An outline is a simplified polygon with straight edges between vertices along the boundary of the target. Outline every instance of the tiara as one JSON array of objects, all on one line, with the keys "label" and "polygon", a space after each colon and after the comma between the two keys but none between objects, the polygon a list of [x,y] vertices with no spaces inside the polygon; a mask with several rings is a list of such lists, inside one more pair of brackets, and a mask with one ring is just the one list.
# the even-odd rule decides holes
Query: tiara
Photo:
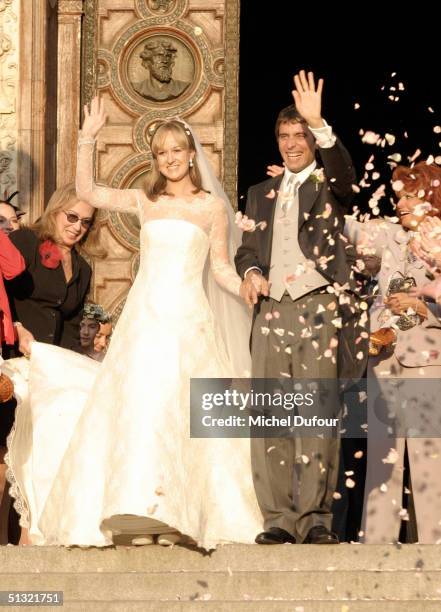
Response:
[{"label": "tiara", "polygon": [[171,121],[177,122],[181,124],[187,136],[191,137],[192,135],[191,131],[188,126],[181,118],[177,117],[174,117],[166,119],[161,119],[157,121],[152,123],[147,130],[148,140],[150,145],[153,138],[156,132],[160,126]]}]

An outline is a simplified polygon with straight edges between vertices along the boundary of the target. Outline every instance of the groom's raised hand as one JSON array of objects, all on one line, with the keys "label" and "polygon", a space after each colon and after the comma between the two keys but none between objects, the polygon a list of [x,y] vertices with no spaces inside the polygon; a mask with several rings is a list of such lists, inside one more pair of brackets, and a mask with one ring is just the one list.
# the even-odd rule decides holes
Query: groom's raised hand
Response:
[{"label": "groom's raised hand", "polygon": [[292,93],[297,111],[311,128],[319,128],[325,125],[321,115],[323,79],[319,79],[316,88],[314,75],[311,71],[307,74],[302,70],[294,76],[294,80],[295,88]]}]

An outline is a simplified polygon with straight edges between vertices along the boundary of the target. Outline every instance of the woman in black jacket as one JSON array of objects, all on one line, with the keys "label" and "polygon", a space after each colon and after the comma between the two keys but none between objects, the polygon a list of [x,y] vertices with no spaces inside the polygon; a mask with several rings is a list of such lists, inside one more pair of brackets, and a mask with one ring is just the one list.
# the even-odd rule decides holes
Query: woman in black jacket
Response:
[{"label": "woman in black jacket", "polygon": [[[80,352],[79,325],[82,318],[85,299],[90,287],[91,268],[80,252],[93,256],[104,257],[104,250],[99,248],[97,231],[93,226],[96,209],[77,198],[74,185],[70,184],[57,190],[52,196],[41,218],[29,228],[21,228],[11,233],[10,238],[25,260],[26,268],[19,276],[6,283],[13,318],[17,333],[18,341],[14,347],[6,347],[7,356],[30,355],[30,342],[35,341],[52,344]],[[10,516],[9,541],[16,544],[19,537],[17,516],[14,511]],[[15,411],[15,399],[11,399],[11,410]],[[1,433],[6,436],[9,432],[12,420],[7,430]],[[25,532],[22,541],[27,543]]]},{"label": "woman in black jacket", "polygon": [[18,350],[26,356],[30,351],[30,344],[33,340],[56,345],[80,352],[79,329],[85,298],[88,293],[91,275],[91,268],[79,251],[87,245],[87,252],[98,254],[96,231],[93,228],[95,209],[88,203],[78,200],[73,185],[68,185],[57,190],[52,196],[41,218],[31,227],[18,230],[11,234],[12,241],[22,254],[26,263],[26,271],[8,283],[7,287],[18,338]]}]

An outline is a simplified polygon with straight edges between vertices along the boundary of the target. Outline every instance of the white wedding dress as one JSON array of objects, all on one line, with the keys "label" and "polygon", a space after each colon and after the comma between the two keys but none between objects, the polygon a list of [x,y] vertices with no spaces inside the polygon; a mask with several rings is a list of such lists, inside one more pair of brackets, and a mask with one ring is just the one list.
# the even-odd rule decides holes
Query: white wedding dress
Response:
[{"label": "white wedding dress", "polygon": [[233,368],[203,288],[203,273],[207,258],[216,281],[237,296],[240,280],[229,264],[226,241],[227,217],[223,202],[208,193],[189,201],[165,197],[150,203],[141,190],[118,191],[95,186],[91,178],[91,146],[85,144],[79,157],[79,195],[94,204],[139,213],[141,224],[140,267],[102,364],[57,347],[34,344],[30,363],[29,398],[23,396],[17,411],[16,424],[9,441],[9,474],[23,525],[29,526],[32,542],[43,545],[82,545],[103,546],[111,544],[113,534],[123,531],[127,515],[155,519],[193,538],[199,546],[210,549],[223,542],[253,542],[263,523],[253,488],[248,439],[190,439],[190,377],[214,378],[244,375]]}]

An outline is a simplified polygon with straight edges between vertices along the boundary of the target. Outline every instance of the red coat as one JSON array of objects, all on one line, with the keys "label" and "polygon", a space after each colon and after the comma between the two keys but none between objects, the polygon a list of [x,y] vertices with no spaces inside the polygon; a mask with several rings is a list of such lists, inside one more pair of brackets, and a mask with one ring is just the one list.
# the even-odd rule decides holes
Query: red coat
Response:
[{"label": "red coat", "polygon": [[12,318],[8,299],[4,284],[4,278],[8,280],[12,279],[21,274],[26,269],[25,261],[19,250],[14,246],[7,235],[0,231],[0,342],[5,342],[12,345],[15,341],[15,336]]}]

